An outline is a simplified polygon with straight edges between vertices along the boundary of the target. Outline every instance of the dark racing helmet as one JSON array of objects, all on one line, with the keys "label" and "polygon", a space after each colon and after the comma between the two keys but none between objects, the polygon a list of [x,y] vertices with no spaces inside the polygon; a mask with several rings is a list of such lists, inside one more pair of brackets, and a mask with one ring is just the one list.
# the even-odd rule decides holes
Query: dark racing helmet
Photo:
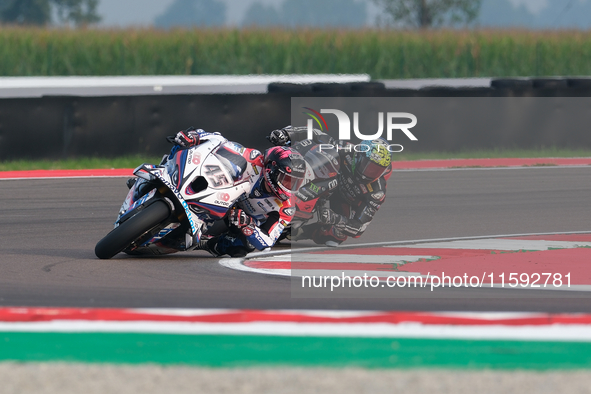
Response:
[{"label": "dark racing helmet", "polygon": [[382,139],[371,140],[362,141],[356,148],[355,159],[353,165],[352,171],[356,179],[365,183],[369,183],[378,179],[387,171],[390,166],[392,158],[392,154],[388,149],[388,143]]},{"label": "dark racing helmet", "polygon": [[[322,149],[321,145],[316,145],[307,151],[304,156],[304,160],[309,164],[314,173],[315,178],[326,179],[334,177],[338,174],[340,169],[339,156],[337,151],[335,148],[327,149]],[[299,148],[296,144],[295,149]]]},{"label": "dark racing helmet", "polygon": [[301,154],[289,147],[280,146],[268,149],[265,154],[263,175],[265,182],[269,189],[281,200],[286,201],[291,198],[292,191],[297,191],[301,186],[304,180],[306,167],[304,160]]}]

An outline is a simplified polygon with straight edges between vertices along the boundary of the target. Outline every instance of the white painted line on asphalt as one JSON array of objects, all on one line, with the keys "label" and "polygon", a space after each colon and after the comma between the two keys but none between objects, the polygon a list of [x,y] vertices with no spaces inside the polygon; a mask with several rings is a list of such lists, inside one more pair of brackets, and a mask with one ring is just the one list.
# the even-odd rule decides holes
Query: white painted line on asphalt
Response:
[{"label": "white painted line on asphalt", "polygon": [[[511,251],[524,250],[539,251],[553,249],[568,249],[580,247],[591,247],[591,242],[579,242],[557,241],[535,240],[498,239],[497,239],[482,239],[478,240],[462,240],[446,242],[423,243],[416,245],[411,245],[407,248],[424,248],[447,249],[467,249],[490,250],[502,250]],[[385,247],[392,248],[397,246],[387,246]]]},{"label": "white painted line on asphalt", "polygon": [[224,267],[235,270],[240,271],[253,273],[270,275],[284,277],[291,277],[291,270],[285,269],[272,269],[254,268],[248,267],[242,264],[245,259],[239,258],[223,258],[219,260],[219,264]]},{"label": "white painted line on asphalt", "polygon": [[[437,256],[427,255],[369,255],[347,254],[306,254],[297,257],[297,262],[324,263],[345,263],[368,264],[403,264],[409,262],[415,262],[421,259],[437,259]],[[288,262],[292,262],[292,255],[282,255],[274,257],[257,258],[256,261],[265,261]]]},{"label": "white painted line on asphalt", "polygon": [[398,169],[393,169],[392,172],[429,172],[452,171],[483,171],[506,170],[519,170],[542,169],[562,169],[585,168],[590,169],[591,167],[590,165],[557,165],[553,166],[522,166],[500,167],[469,167],[447,168],[420,168]]},{"label": "white painted line on asphalt", "polygon": [[43,176],[35,177],[26,177],[4,178],[0,177],[0,181],[24,180],[53,180],[57,179],[61,180],[78,179],[85,179],[108,178],[130,178],[130,175],[98,175],[96,176],[76,176],[58,177],[60,176],[52,177],[41,177]]},{"label": "white painted line on asphalt", "polygon": [[[367,243],[344,245],[339,246],[338,249],[342,249],[366,247],[370,247],[396,245],[404,245],[404,247],[408,247],[407,245],[415,244],[420,245],[427,243],[442,242],[448,242],[464,240],[478,240],[500,238],[510,238],[536,236],[568,235],[585,234],[591,234],[591,231],[553,231],[555,232],[533,233],[523,233],[499,235],[469,236],[461,237],[437,238],[432,239],[414,240],[390,241]],[[326,247],[324,248],[317,248],[314,250],[328,250],[335,249]],[[305,252],[315,249],[313,248],[306,248],[301,250]],[[269,254],[274,252],[265,252]],[[255,258],[259,256],[251,256]]]},{"label": "white painted line on asphalt", "polygon": [[[408,247],[408,245],[441,242],[447,242],[465,240],[494,239],[495,238],[509,238],[533,236],[558,235],[591,234],[591,231],[552,231],[554,232],[534,233],[523,233],[499,235],[470,236],[460,237],[439,238],[416,240],[385,241],[369,243],[349,244],[341,245],[336,249],[340,250],[361,248],[396,245],[403,247]],[[255,252],[248,255],[248,259],[260,258],[270,256],[276,256],[290,254],[296,255],[300,253],[315,252],[322,251],[335,250],[335,247],[326,247],[319,246],[302,248],[295,247],[285,250],[279,251],[275,250],[260,252]]]},{"label": "white painted line on asphalt", "polygon": [[342,276],[354,278],[355,277],[363,278],[365,274],[369,278],[374,276],[380,278],[381,281],[386,281],[388,277],[409,277],[409,276],[426,278],[426,276],[416,272],[396,271],[379,271],[375,270],[371,271],[356,270],[330,269],[313,269],[315,270],[307,269],[291,269],[291,276],[296,277],[311,276],[318,277],[322,277],[326,276],[330,277],[335,276],[341,277]]},{"label": "white painted line on asphalt", "polygon": [[[382,246],[389,247],[399,246],[421,248],[428,244],[437,245],[441,243],[464,241],[472,241],[476,240],[483,241],[491,239],[491,241],[505,241],[497,238],[510,238],[531,236],[581,234],[591,234],[591,231],[573,231],[571,232],[527,233],[468,237],[459,237],[432,239],[400,241],[394,241],[371,243],[356,244],[338,247],[338,250]],[[298,260],[300,259],[299,253],[333,250],[336,248],[319,247],[317,248],[309,248],[293,249],[275,252],[273,251],[252,253],[247,259],[239,258],[223,258],[219,260],[219,264],[227,268],[239,271],[283,277],[292,277],[292,270],[282,269],[271,269],[248,267],[243,264],[244,260],[249,260],[265,258],[270,258],[274,256],[289,256],[289,260],[284,261],[291,261],[296,255]],[[544,288],[520,287],[510,289],[520,289],[568,291],[591,291],[591,285],[571,285],[570,288],[563,287],[559,288],[550,287]],[[423,275],[415,273],[379,271],[378,276],[408,276],[406,274],[416,276],[427,277]],[[496,288],[508,289],[507,285],[502,288],[500,284],[496,284],[491,287]],[[337,271],[331,270],[326,275],[333,275]],[[565,244],[574,244],[579,245],[587,243],[574,242],[570,243]],[[320,272],[320,270],[314,270],[315,275],[325,275],[315,272]],[[522,240],[506,240],[520,242]],[[438,246],[438,248],[445,249],[446,247]],[[373,274],[367,273],[370,277]],[[529,242],[527,239],[522,241]],[[339,271],[339,275],[343,270]]]},{"label": "white painted line on asphalt", "polygon": [[540,325],[428,325],[417,323],[302,323],[280,322],[226,323],[164,322],[111,322],[67,321],[15,323],[0,323],[0,332],[22,332],[107,333],[114,332],[195,335],[239,335],[357,337],[419,338],[493,340],[550,341],[572,341],[591,342],[591,325],[574,325],[568,324]]}]

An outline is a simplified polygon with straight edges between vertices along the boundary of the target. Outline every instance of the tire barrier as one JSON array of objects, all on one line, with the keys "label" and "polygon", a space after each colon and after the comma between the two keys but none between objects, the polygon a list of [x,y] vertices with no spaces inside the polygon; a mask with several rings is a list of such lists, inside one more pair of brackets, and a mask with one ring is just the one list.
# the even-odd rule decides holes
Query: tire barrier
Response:
[{"label": "tire barrier", "polygon": [[352,91],[357,92],[370,92],[385,91],[386,89],[385,84],[381,82],[360,82],[356,83],[350,83],[350,87]]},{"label": "tire barrier", "polygon": [[190,126],[221,132],[229,139],[263,151],[271,145],[264,138],[271,130],[290,124],[290,95],[232,95],[199,95],[88,97],[47,96],[40,98],[12,99],[0,99],[0,160],[29,159],[53,159],[79,157],[113,157],[135,154],[160,156],[172,148],[164,138]]},{"label": "tire barrier", "polygon": [[504,78],[500,79],[493,79],[491,82],[491,87],[497,89],[529,89],[533,88],[533,82],[531,79],[519,78]]},{"label": "tire barrier", "polygon": [[568,78],[567,81],[567,86],[571,88],[591,89],[591,78]]},{"label": "tire barrier", "polygon": [[312,85],[312,91],[319,93],[342,94],[346,94],[351,91],[351,84],[347,83],[342,84],[340,83],[316,83]]},{"label": "tire barrier", "polygon": [[[269,94],[189,94],[85,97],[69,96],[49,96],[30,98],[0,98],[0,160],[27,159],[51,159],[96,156],[113,157],[132,154],[161,155],[170,148],[164,137],[191,126],[221,132],[229,139],[260,150],[270,147],[265,137],[271,130],[291,124],[291,97],[450,97],[552,97],[556,98],[587,97],[591,94],[591,78],[501,78],[492,80],[491,87],[460,88],[436,86],[419,89],[386,89],[382,82],[296,84],[276,83],[268,85]],[[544,141],[552,142],[557,147],[591,147],[584,134],[585,127],[565,138],[562,128],[556,127],[544,132]],[[426,151],[462,149],[465,145],[459,134],[445,136],[445,143],[422,140],[420,149]],[[525,126],[522,133],[507,137],[507,144],[513,142],[515,147],[535,148],[538,140]],[[473,141],[470,147],[484,149],[494,147],[491,140]],[[480,100],[474,100],[474,108],[466,108],[466,113],[479,111]],[[490,136],[500,132],[491,125]]]},{"label": "tire barrier", "polygon": [[299,94],[304,93],[312,93],[312,85],[308,84],[281,83],[272,83],[268,85],[268,93],[277,93],[288,94],[295,93]]},{"label": "tire barrier", "polygon": [[591,86],[591,80],[582,78],[578,79],[558,78],[500,78],[491,80],[491,87],[497,89],[516,89],[520,90],[527,89],[564,89],[570,87],[580,87],[584,86],[586,87]]},{"label": "tire barrier", "polygon": [[559,78],[536,78],[532,80],[533,88],[538,89],[559,89],[568,88],[567,79]]}]

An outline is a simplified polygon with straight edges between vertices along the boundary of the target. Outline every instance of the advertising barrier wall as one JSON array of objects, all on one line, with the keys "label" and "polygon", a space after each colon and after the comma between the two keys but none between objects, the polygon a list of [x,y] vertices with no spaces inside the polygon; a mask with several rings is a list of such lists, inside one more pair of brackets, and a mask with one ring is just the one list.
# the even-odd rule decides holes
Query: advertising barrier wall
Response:
[{"label": "advertising barrier wall", "polygon": [[[557,147],[562,148],[591,148],[591,133],[586,129],[590,122],[591,106],[589,84],[532,83],[515,80],[500,80],[492,82],[492,87],[463,88],[434,87],[418,89],[386,89],[383,83],[315,84],[308,85],[270,84],[266,94],[149,95],[141,96],[108,96],[98,97],[46,96],[38,98],[0,98],[0,160],[17,159],[62,158],[86,156],[112,157],[130,154],[162,155],[170,149],[164,138],[190,126],[221,132],[227,138],[261,150],[270,146],[265,137],[272,130],[290,124],[291,97],[341,97],[392,97],[401,99],[415,97],[444,97],[449,108],[463,106],[459,112],[471,117],[488,114],[488,122],[478,122],[478,130],[459,130],[452,124],[442,125],[437,135],[419,137],[420,143],[412,146],[413,152],[426,151],[456,151],[466,148],[472,149]],[[522,100],[518,110],[512,107],[511,100],[481,100],[480,98],[520,98],[546,97],[546,100]],[[508,132],[505,126],[509,121],[520,126]],[[471,96],[474,100],[461,99]]]},{"label": "advertising barrier wall", "polygon": [[141,154],[160,155],[165,153],[171,148],[164,138],[190,126],[200,127],[209,131],[218,131],[228,138],[262,150],[267,147],[265,136],[273,129],[290,123],[290,96],[260,95],[175,95],[169,96],[81,97],[50,97],[0,100],[0,159],[5,160],[9,159],[58,158],[89,156],[112,157],[137,153]]}]

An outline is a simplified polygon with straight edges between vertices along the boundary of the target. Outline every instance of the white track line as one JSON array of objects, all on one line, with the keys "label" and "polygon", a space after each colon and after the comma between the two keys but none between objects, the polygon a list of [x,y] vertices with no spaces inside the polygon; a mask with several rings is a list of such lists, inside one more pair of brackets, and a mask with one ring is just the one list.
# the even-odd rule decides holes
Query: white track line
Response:
[{"label": "white track line", "polygon": [[[557,235],[591,234],[591,231],[553,231],[555,232],[533,233],[524,233],[500,235],[471,236],[461,237],[439,238],[416,240],[386,241],[382,242],[351,244],[342,245],[337,248],[339,250],[394,245],[408,247],[408,245],[441,242],[447,242],[465,240],[494,239],[495,238],[508,238],[534,236]],[[255,252],[250,254],[247,259],[251,259],[272,256],[276,256],[288,254],[306,253],[308,252],[334,250],[336,249],[332,247],[326,247],[316,246],[318,247],[292,248],[286,250],[276,251]]]},{"label": "white track line", "polygon": [[[437,256],[427,255],[371,255],[365,255],[349,254],[345,255],[315,254],[306,254],[297,258],[297,262],[326,263],[344,263],[367,264],[402,264],[410,262],[415,262],[421,259],[437,259]],[[262,258],[257,258],[257,261],[265,261],[288,262],[292,262],[292,255],[282,255]],[[347,260],[343,260],[346,256]]]},{"label": "white track line", "polygon": [[[410,248],[424,248],[447,249],[465,249],[488,250],[495,250],[516,251],[521,250],[540,251],[552,249],[568,249],[580,247],[591,247],[591,242],[548,241],[544,240],[530,240],[502,239],[494,238],[492,239],[468,240],[462,240],[446,242],[422,243],[422,244],[407,246]],[[394,246],[385,246],[388,247],[396,247]]]},{"label": "white track line", "polygon": [[470,170],[479,171],[504,170],[518,170],[541,169],[553,169],[576,168],[591,168],[591,165],[557,165],[555,166],[519,166],[497,167],[475,167],[441,168],[425,168],[393,169],[392,173],[393,172],[418,172],[437,171],[435,172],[444,171],[472,171]]},{"label": "white track line", "polygon": [[[396,241],[356,244],[338,247],[338,249],[348,249],[383,246],[387,247],[400,246],[421,248],[429,244],[434,244],[444,242],[448,242],[505,238],[533,236],[554,235],[585,234],[591,234],[591,231],[573,231],[567,232],[529,233],[498,235],[484,236],[443,238],[418,240]],[[311,247],[309,248],[293,249],[281,251],[273,251],[252,253],[247,259],[241,258],[223,258],[218,261],[220,265],[227,268],[239,271],[283,277],[292,277],[292,270],[282,269],[269,269],[248,267],[243,264],[244,261],[253,259],[268,258],[275,256],[290,255],[291,260],[295,254],[319,251],[333,250],[336,248],[318,247]],[[539,290],[574,291],[591,291],[591,285],[573,285],[569,288],[535,288]],[[516,287],[524,290],[533,289],[529,287]],[[510,240],[519,242],[522,240]],[[586,243],[574,243],[572,244],[584,244]],[[500,286],[494,286],[494,288],[501,287]],[[441,248],[445,247],[437,246]]]},{"label": "white track line", "polygon": [[591,342],[591,325],[529,325],[519,326],[497,325],[472,326],[464,325],[426,325],[418,323],[400,323],[396,324],[384,323],[303,323],[280,322],[226,323],[151,322],[107,322],[67,321],[16,323],[0,323],[0,332],[32,332],[93,333],[109,333],[114,332],[195,335],[250,335],[281,336],[364,337],[413,338],[492,340],[553,341],[572,341]]},{"label": "white track line", "polygon": [[0,176],[0,181],[23,180],[53,180],[58,179],[62,180],[75,179],[85,179],[108,178],[129,178],[134,175],[98,175],[96,176],[74,176],[38,177],[33,177],[1,178]]}]

